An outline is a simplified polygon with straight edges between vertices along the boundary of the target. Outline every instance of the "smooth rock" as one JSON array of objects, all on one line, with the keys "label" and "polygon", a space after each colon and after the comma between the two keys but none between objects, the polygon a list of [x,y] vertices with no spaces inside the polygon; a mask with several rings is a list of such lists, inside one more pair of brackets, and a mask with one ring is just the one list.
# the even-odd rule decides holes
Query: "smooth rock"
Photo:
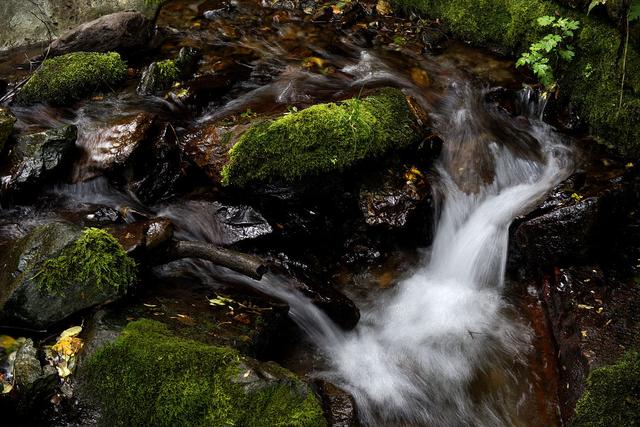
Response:
[{"label": "smooth rock", "polygon": [[103,52],[116,51],[120,53],[137,53],[146,47],[151,37],[153,29],[153,22],[140,12],[132,11],[124,11],[106,15],[92,21],[83,24],[63,34],[49,45],[49,55],[54,56],[76,51],[82,51]]},{"label": "smooth rock", "polygon": [[212,207],[214,214],[219,222],[224,236],[224,240],[223,244],[232,244],[243,241],[253,239],[270,234],[273,230],[265,218],[260,213],[250,206],[246,205],[227,205],[217,202],[213,202]]},{"label": "smooth rock", "polygon": [[31,188],[35,188],[44,184],[51,184],[57,180],[64,177],[73,159],[77,130],[75,126],[71,125],[59,128],[17,137],[17,143],[10,148],[6,161],[0,169],[1,192],[16,192]]},{"label": "smooth rock", "polygon": [[359,427],[360,425],[357,414],[357,409],[353,397],[348,393],[336,386],[324,380],[319,380],[314,383],[318,389],[318,392],[322,400],[324,410],[329,426],[334,427]]}]

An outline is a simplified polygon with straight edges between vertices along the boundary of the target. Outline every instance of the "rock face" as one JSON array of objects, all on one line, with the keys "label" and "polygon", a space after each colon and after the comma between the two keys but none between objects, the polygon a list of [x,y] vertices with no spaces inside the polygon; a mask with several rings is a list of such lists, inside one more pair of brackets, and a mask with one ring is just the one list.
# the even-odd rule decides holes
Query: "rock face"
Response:
[{"label": "rock face", "polygon": [[246,240],[253,239],[270,234],[273,230],[265,218],[257,211],[250,206],[244,205],[224,205],[218,202],[212,202],[212,208],[216,217],[220,224],[224,238],[223,244],[227,245]]},{"label": "rock face", "polygon": [[13,129],[13,126],[16,121],[16,119],[9,109],[5,108],[0,108],[0,152],[2,152],[6,141],[10,135]]},{"label": "rock face", "polygon": [[145,48],[151,37],[153,28],[153,23],[143,13],[132,11],[113,13],[83,24],[63,34],[48,46],[49,56],[55,56],[77,51],[96,52],[106,52],[115,51],[124,54],[137,51]]},{"label": "rock face", "polygon": [[48,42],[53,37],[81,24],[111,13],[130,10],[141,12],[149,19],[153,17],[161,2],[142,0],[36,0],[31,1],[17,0],[3,0],[0,4],[0,50],[16,48],[42,42]]},{"label": "rock face", "polygon": [[11,147],[5,164],[0,170],[0,175],[2,182],[2,192],[16,192],[40,185],[46,182],[49,183],[63,175],[73,159],[74,147],[77,130],[75,126],[70,125],[60,128],[18,137],[15,145]]},{"label": "rock face", "polygon": [[[326,425],[320,404],[310,388],[293,374],[272,362],[263,363],[240,355],[233,349],[205,344],[176,336],[162,323],[144,319],[129,324],[115,342],[108,344],[94,352],[81,366],[81,372],[87,392],[100,406],[102,417],[116,424],[213,425],[240,425],[250,427],[284,425],[291,425],[292,420],[301,425],[312,427]],[[160,372],[171,373],[172,380],[168,382]]]},{"label": "rock face", "polygon": [[115,239],[101,230],[89,229],[83,232],[79,227],[65,223],[52,223],[37,227],[21,240],[15,243],[9,251],[0,255],[0,317],[6,322],[40,328],[45,328],[79,311],[120,297],[133,279],[133,262],[127,258]]}]

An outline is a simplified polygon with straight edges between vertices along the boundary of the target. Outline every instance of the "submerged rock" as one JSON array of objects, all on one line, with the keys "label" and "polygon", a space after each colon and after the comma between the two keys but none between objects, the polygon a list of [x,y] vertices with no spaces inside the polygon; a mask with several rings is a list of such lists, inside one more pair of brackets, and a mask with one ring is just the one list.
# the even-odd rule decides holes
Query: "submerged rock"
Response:
[{"label": "submerged rock", "polygon": [[17,120],[8,108],[0,108],[0,154],[4,147],[5,143],[13,130],[13,126]]},{"label": "submerged rock", "polygon": [[365,159],[380,156],[390,151],[405,147],[420,139],[422,120],[414,112],[403,93],[396,89],[383,89],[373,95],[360,99],[351,99],[338,103],[319,104],[272,120],[257,120],[249,126],[239,125],[230,128],[215,125],[197,132],[187,140],[186,153],[216,182],[221,176],[223,184],[241,186],[256,181],[283,181],[294,182],[306,177],[344,170]]},{"label": "submerged rock", "polygon": [[293,374],[272,362],[264,363],[241,355],[231,348],[210,345],[173,335],[163,323],[143,319],[129,324],[117,339],[94,352],[81,366],[81,373],[86,391],[90,397],[101,409],[102,419],[114,424],[212,425],[272,426],[279,425],[326,426],[320,404],[310,388]]},{"label": "submerged rock", "polygon": [[115,51],[121,53],[135,52],[146,47],[151,37],[153,29],[153,22],[140,12],[132,11],[124,11],[106,15],[92,21],[83,24],[63,34],[49,45],[48,50],[49,56],[55,56],[77,51],[94,52],[106,52]]},{"label": "submerged rock", "polygon": [[34,228],[26,237],[14,243],[10,250],[0,255],[0,317],[7,322],[41,328],[45,328],[81,310],[119,298],[135,280],[135,263],[127,257],[119,243],[107,232],[97,229],[83,229],[67,223],[51,223]]},{"label": "submerged rock", "polygon": [[64,174],[72,163],[77,131],[75,126],[70,125],[59,128],[31,134],[19,136],[15,145],[11,147],[5,164],[0,170],[1,183],[3,192],[15,192],[37,187],[45,183],[49,184]]},{"label": "submerged rock", "polygon": [[47,102],[58,105],[65,105],[101,90],[111,90],[127,78],[127,66],[118,53],[113,52],[105,53],[83,52],[75,52],[53,58],[46,59],[41,66],[29,79],[18,93],[16,99],[19,104],[26,105],[42,102]]}]

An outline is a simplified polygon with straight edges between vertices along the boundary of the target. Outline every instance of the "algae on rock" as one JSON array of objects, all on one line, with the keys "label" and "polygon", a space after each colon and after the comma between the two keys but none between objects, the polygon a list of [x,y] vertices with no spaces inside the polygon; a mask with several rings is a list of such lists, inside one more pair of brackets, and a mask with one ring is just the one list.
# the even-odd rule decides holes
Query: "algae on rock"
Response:
[{"label": "algae on rock", "polygon": [[416,120],[404,94],[400,90],[387,88],[363,99],[355,98],[336,103],[319,104],[272,120],[259,121],[251,125],[241,136],[229,152],[229,160],[222,170],[223,183],[241,186],[253,181],[292,181],[326,172],[341,171],[366,158],[376,157],[390,151],[408,146],[418,138]]},{"label": "algae on rock", "polygon": [[127,66],[118,53],[75,52],[45,60],[40,67],[30,78],[18,93],[16,101],[20,104],[27,105],[42,102],[47,102],[58,105],[64,105],[102,90],[111,90],[123,81],[127,75]]},{"label": "algae on rock", "polygon": [[270,426],[310,427],[326,425],[320,404],[310,388],[287,370],[272,363],[262,363],[242,356],[230,348],[209,345],[173,335],[165,325],[159,322],[143,319],[129,324],[115,342],[107,344],[90,355],[81,367],[81,375],[88,393],[102,411],[102,424],[114,425],[197,426],[242,426],[247,427]]}]

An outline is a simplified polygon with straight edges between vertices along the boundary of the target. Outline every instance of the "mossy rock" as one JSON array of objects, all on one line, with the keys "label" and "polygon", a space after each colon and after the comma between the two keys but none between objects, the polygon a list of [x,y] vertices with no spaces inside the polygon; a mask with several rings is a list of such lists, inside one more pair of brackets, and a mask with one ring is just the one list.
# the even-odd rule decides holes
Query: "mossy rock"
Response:
[{"label": "mossy rock", "polygon": [[634,46],[630,44],[627,59],[626,80],[622,108],[618,109],[622,71],[623,36],[611,25],[593,16],[588,16],[583,12],[567,8],[548,0],[393,0],[397,5],[405,9],[416,10],[433,18],[439,18],[457,36],[480,46],[498,46],[506,53],[517,55],[529,48],[530,44],[543,36],[547,30],[538,26],[536,20],[540,16],[557,14],[579,20],[581,25],[574,44],[576,55],[575,60],[564,67],[559,74],[564,75],[560,82],[561,94],[575,104],[579,114],[589,124],[591,132],[620,153],[632,157],[640,157],[640,54]]},{"label": "mossy rock", "polygon": [[175,81],[179,79],[181,73],[174,60],[165,60],[151,63],[148,68],[144,71],[136,91],[140,94],[151,94],[163,90],[169,89]]},{"label": "mossy rock", "polygon": [[310,427],[326,425],[320,404],[310,388],[287,370],[273,363],[263,363],[241,356],[233,349],[205,344],[173,335],[164,323],[143,319],[129,324],[115,342],[107,344],[90,355],[82,365],[80,375],[83,380],[84,391],[101,410],[101,424],[119,426],[240,426],[247,427],[270,426]]},{"label": "mossy rock", "polygon": [[589,375],[585,392],[577,403],[575,416],[572,422],[572,427],[599,427],[622,426],[640,426],[640,354],[636,351],[629,351],[618,363],[595,369]]},{"label": "mossy rock", "polygon": [[56,222],[36,227],[26,236],[12,245],[11,249],[0,256],[0,316],[8,322],[36,327],[48,327],[81,310],[119,298],[135,280],[135,263],[125,253],[118,241],[106,231],[93,228],[83,229],[68,223]]},{"label": "mossy rock", "polygon": [[30,78],[17,95],[17,103],[27,105],[42,102],[46,102],[58,105],[65,105],[96,92],[104,90],[111,90],[125,80],[127,73],[127,66],[118,53],[75,52],[53,58],[46,59],[41,66]]},{"label": "mossy rock", "polygon": [[363,159],[376,157],[407,146],[419,138],[415,118],[405,96],[400,90],[387,88],[362,99],[354,98],[338,103],[319,104],[272,120],[258,121],[250,126],[241,136],[229,152],[228,162],[222,170],[223,183],[241,186],[253,181],[295,181],[310,176],[347,169]]},{"label": "mossy rock", "polygon": [[16,121],[16,117],[12,114],[10,110],[6,108],[0,108],[0,152],[2,152],[5,143],[8,138],[13,131],[13,127]]}]

